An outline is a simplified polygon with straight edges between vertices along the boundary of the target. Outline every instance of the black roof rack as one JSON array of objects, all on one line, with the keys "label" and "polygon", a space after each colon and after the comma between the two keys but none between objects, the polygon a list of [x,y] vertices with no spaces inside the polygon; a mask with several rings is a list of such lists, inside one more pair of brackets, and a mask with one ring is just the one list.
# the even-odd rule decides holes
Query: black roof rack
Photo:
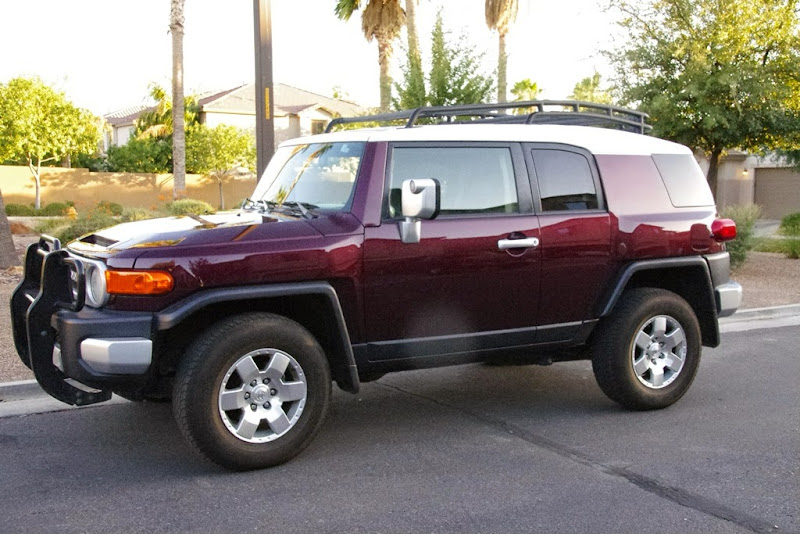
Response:
[{"label": "black roof rack", "polygon": [[[423,107],[409,110],[355,117],[341,117],[333,119],[325,130],[326,134],[339,125],[375,122],[380,123],[405,121],[405,127],[410,128],[418,124],[421,119],[439,119],[438,124],[471,123],[533,124],[553,124],[610,127],[643,134],[652,131],[652,127],[644,121],[649,117],[646,113],[621,107],[580,101],[562,100],[539,100],[502,103]],[[507,114],[506,110],[518,110],[517,114]]]}]

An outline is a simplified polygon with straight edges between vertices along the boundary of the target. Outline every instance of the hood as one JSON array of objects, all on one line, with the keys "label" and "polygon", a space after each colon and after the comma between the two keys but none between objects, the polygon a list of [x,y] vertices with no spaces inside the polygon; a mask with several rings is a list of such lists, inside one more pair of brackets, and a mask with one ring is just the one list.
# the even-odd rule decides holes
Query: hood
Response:
[{"label": "hood", "polygon": [[[191,215],[170,217],[124,223],[89,234],[69,243],[68,248],[78,253],[92,255],[108,255],[125,250],[134,249],[146,250],[151,248],[225,243],[242,239],[246,234],[257,233],[266,238],[274,238],[283,236],[320,235],[303,220],[281,219],[255,212],[240,211],[198,216]],[[261,227],[271,227],[266,231]]]}]

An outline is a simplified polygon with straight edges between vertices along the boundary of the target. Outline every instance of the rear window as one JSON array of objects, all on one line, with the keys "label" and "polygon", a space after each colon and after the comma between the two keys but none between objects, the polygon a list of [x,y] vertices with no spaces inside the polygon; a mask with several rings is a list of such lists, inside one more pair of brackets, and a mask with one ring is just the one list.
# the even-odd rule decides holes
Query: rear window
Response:
[{"label": "rear window", "polygon": [[657,154],[652,157],[664,183],[672,204],[676,207],[694,207],[715,205],[715,202],[705,177],[693,156],[688,154]]}]

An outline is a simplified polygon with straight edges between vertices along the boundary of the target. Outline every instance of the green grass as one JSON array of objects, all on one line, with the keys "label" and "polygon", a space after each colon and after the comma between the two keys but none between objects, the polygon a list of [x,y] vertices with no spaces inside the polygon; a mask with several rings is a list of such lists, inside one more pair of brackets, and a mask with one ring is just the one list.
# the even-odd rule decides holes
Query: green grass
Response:
[{"label": "green grass", "polygon": [[791,259],[800,259],[800,237],[774,238],[763,237],[754,239],[754,251],[763,252],[780,253]]}]

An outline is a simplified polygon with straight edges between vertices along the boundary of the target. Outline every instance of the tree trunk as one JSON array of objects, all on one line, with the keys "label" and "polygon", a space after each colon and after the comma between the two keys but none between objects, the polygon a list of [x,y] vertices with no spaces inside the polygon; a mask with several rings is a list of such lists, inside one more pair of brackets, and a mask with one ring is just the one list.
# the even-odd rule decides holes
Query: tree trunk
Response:
[{"label": "tree trunk", "polygon": [[382,39],[378,39],[378,47],[380,71],[380,76],[379,80],[380,86],[380,111],[385,112],[389,110],[391,97],[391,85],[392,81],[389,72],[390,63],[392,52],[391,40]]},{"label": "tree trunk", "polygon": [[35,167],[34,166],[31,159],[29,157],[28,162],[29,170],[31,171],[35,184],[35,199],[34,208],[38,210],[41,208],[41,200],[40,196],[41,182],[41,161],[37,159],[37,163]]},{"label": "tree trunk", "polygon": [[498,32],[499,37],[498,42],[498,80],[497,95],[498,102],[503,103],[507,101],[507,65],[506,42],[506,33],[502,32]]},{"label": "tree trunk", "polygon": [[418,37],[416,28],[415,7],[418,0],[405,0],[405,12],[409,54],[420,57],[420,53]]},{"label": "tree trunk", "polygon": [[13,266],[21,265],[16,252],[8,219],[6,215],[5,208],[1,191],[0,194],[0,269],[7,269]]},{"label": "tree trunk", "polygon": [[185,111],[183,81],[184,83],[183,62],[184,4],[184,0],[171,0],[170,29],[172,36],[172,110],[173,132],[173,199],[185,198],[186,194],[185,175],[185,128],[184,119]]},{"label": "tree trunk", "polygon": [[714,198],[717,199],[718,173],[719,164],[722,152],[722,148],[714,148],[710,154],[709,165],[707,176],[708,183]]},{"label": "tree trunk", "polygon": [[223,190],[223,182],[221,178],[217,178],[219,191],[220,209],[223,210],[225,209],[224,195]]}]

